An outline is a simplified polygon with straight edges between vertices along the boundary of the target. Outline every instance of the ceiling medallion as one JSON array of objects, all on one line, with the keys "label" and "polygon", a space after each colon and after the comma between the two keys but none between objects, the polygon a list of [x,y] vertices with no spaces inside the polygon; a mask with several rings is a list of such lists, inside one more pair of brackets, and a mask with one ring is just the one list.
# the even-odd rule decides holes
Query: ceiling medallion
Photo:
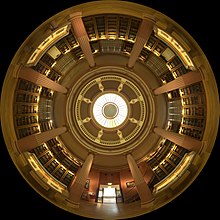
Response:
[{"label": "ceiling medallion", "polygon": [[96,78],[84,85],[82,90],[80,91],[76,101],[75,112],[76,121],[81,132],[91,141],[100,145],[113,147],[127,142],[137,136],[144,124],[146,112],[146,105],[142,93],[134,83],[124,77],[113,75],[107,75]]}]

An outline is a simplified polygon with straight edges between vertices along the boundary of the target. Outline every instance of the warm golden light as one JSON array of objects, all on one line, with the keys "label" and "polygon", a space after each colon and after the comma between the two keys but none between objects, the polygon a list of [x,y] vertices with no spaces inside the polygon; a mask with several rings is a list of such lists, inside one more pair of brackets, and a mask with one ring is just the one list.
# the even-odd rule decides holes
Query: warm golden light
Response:
[{"label": "warm golden light", "polygon": [[186,68],[188,68],[194,70],[195,68],[193,63],[189,56],[182,46],[170,35],[161,29],[157,28],[155,33],[158,37],[159,38],[167,43],[177,52],[184,64]]},{"label": "warm golden light", "polygon": [[167,186],[172,184],[178,180],[185,172],[188,168],[191,163],[191,162],[195,155],[195,152],[190,152],[190,153],[185,155],[180,163],[169,175],[156,185],[155,184],[154,192],[156,193],[162,190],[167,187]]},{"label": "warm golden light", "polygon": [[68,26],[65,26],[57,30],[46,38],[41,44],[37,46],[37,47],[29,59],[27,63],[28,64],[35,64],[41,56],[44,51],[50,46],[57,41],[62,37],[66,36],[69,33]]}]

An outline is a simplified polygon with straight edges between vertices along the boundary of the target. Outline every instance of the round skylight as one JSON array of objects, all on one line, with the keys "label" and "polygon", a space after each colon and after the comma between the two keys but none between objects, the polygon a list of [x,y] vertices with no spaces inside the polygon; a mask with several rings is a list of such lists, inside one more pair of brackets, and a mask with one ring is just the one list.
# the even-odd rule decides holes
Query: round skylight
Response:
[{"label": "round skylight", "polygon": [[106,93],[108,94],[104,94],[97,98],[93,106],[92,112],[94,117],[97,122],[97,123],[106,128],[113,128],[117,127],[122,124],[125,120],[128,114],[128,109],[127,105],[125,101],[121,96],[114,93]]}]

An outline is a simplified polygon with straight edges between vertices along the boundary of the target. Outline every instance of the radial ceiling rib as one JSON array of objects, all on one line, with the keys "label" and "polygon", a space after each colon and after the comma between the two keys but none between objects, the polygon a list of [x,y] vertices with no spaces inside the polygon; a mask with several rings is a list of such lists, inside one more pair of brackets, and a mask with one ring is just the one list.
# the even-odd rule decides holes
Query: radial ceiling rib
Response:
[{"label": "radial ceiling rib", "polygon": [[154,132],[155,132],[163,137],[167,138],[168,139],[174,143],[181,146],[190,151],[194,151],[198,152],[201,149],[202,145],[202,141],[196,139],[186,135],[184,135],[169,131],[166,130],[161,128],[156,127],[154,128]]},{"label": "radial ceiling rib", "polygon": [[48,78],[44,75],[36,71],[31,68],[23,66],[20,69],[18,77],[29,81],[38,85],[40,85],[44,87],[48,88],[57,92],[66,93],[67,93],[67,89],[63,86]]},{"label": "radial ceiling rib", "polygon": [[17,143],[18,147],[21,153],[22,152],[30,151],[33,149],[39,146],[49,140],[56,137],[57,136],[66,132],[66,127],[59,127],[61,128],[57,128],[43,132],[35,134],[28,136],[25,137],[18,140]]},{"label": "radial ceiling rib", "polygon": [[139,55],[141,52],[143,48],[145,43],[147,42],[153,30],[154,24],[153,20],[145,19],[143,19],[140,26],[136,36],[136,40],[131,52],[131,54],[128,61],[128,64],[127,64],[129,68],[133,68],[137,59],[138,59]]},{"label": "radial ceiling rib", "polygon": [[77,12],[75,13],[70,15],[71,24],[75,35],[77,40],[78,41],[81,48],[87,60],[90,67],[94,67],[95,65],[95,63],[92,51],[89,43],[89,39],[82,19],[82,14],[81,12]]},{"label": "radial ceiling rib", "polygon": [[160,87],[155,89],[154,92],[155,96],[156,95],[162,94],[176,89],[179,89],[192,84],[198,82],[202,80],[202,77],[201,72],[197,71],[191,71],[183,75],[178,77],[174,80],[165,84]]}]

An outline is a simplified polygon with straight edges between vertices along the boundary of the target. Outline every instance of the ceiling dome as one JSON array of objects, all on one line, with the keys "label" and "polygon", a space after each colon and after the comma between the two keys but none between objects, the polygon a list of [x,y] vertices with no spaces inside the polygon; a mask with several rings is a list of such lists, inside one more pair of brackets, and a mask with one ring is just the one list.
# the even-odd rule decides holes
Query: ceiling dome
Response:
[{"label": "ceiling dome", "polygon": [[[25,180],[32,188],[49,202],[70,213],[89,218],[100,219],[106,218],[119,219],[140,216],[158,209],[172,201],[188,188],[197,177],[207,162],[214,145],[217,136],[219,117],[218,89],[213,71],[204,53],[194,39],[177,23],[167,16],[149,7],[131,2],[121,1],[93,1],[70,7],[52,16],[36,28],[19,47],[10,64],[5,77],[1,97],[1,125],[6,146],[13,162]],[[117,207],[117,212],[108,211]]]}]

